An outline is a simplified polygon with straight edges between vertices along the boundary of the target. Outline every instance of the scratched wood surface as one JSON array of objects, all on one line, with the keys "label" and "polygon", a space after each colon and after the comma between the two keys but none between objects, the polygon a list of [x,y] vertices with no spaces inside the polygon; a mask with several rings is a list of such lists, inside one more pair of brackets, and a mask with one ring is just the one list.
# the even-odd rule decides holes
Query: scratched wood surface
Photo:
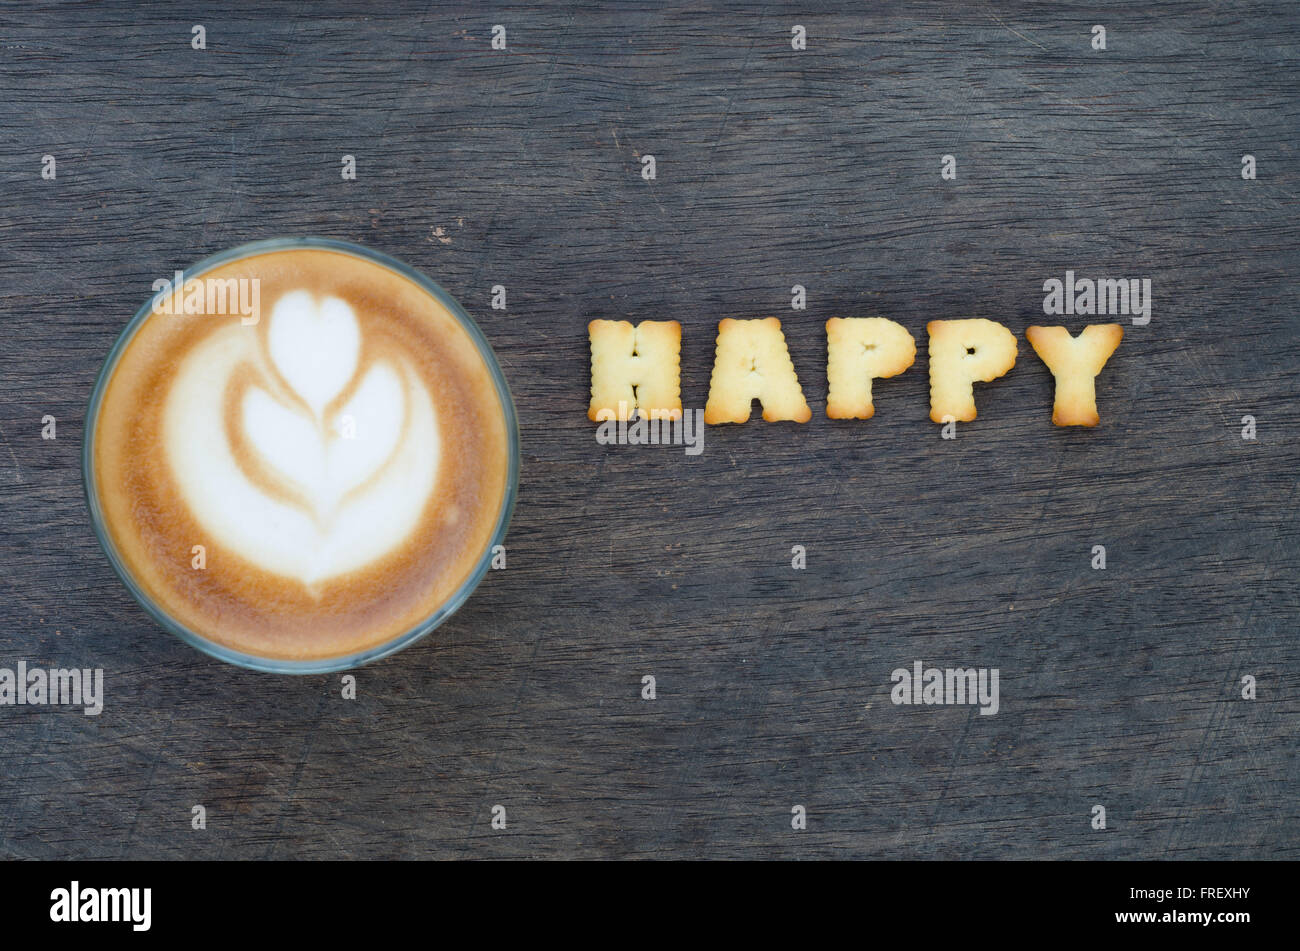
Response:
[{"label": "scratched wood surface", "polygon": [[[816,3],[804,14],[748,2],[664,12],[648,6],[257,5],[260,9],[5,4],[0,19],[0,305],[0,663],[104,668],[106,699],[98,718],[67,709],[0,706],[0,855],[29,858],[549,857],[1296,858],[1300,853],[1296,472],[1300,459],[1296,329],[1299,10],[1279,3],[946,5]],[[356,240],[419,266],[464,301],[496,348],[520,408],[523,476],[507,559],[453,620],[421,644],[358,673],[358,699],[341,699],[339,678],[261,676],[207,659],[154,626],[113,574],[89,527],[78,463],[85,405],[104,355],[155,279],[245,240],[310,233]],[[597,445],[586,417],[589,318],[675,318],[683,322],[683,400],[705,402],[718,319],[780,315],[814,415],[811,423],[708,428],[704,452]],[[927,359],[877,389],[876,419],[827,421],[824,320],[837,315],[887,315],[923,339],[928,319],[983,315],[1005,322],[1022,342],[1016,369],[978,392],[980,418],[947,442],[927,419]],[[1152,321],[1127,333],[1099,382],[1101,426],[1089,432],[1050,425],[1051,379],[1022,336],[1042,315],[1042,282],[1065,272],[1153,280]],[[893,706],[889,672],[915,662],[1000,669],[1001,710]],[[489,308],[491,285],[507,286],[508,310]],[[357,180],[341,179],[341,155],[356,155]],[[807,287],[807,310],[790,309],[792,285]],[[957,180],[940,179],[942,155],[956,157]],[[808,49],[791,49],[792,25],[806,26]],[[506,26],[507,50],[490,48],[493,24]],[[1258,179],[1242,179],[1242,155],[1256,155]],[[790,828],[794,805],[807,807],[807,831]],[[657,678],[657,700],[641,700],[642,676]],[[1257,700],[1240,698],[1244,675],[1258,678]],[[193,805],[207,808],[207,830],[191,830]],[[41,440],[43,415],[57,417],[57,439]],[[1090,567],[1094,544],[1107,547],[1106,570]],[[1107,49],[1091,48],[1093,25],[1107,27]],[[206,50],[191,49],[192,25],[205,26]],[[1244,415],[1257,418],[1257,440],[1242,440]]]}]

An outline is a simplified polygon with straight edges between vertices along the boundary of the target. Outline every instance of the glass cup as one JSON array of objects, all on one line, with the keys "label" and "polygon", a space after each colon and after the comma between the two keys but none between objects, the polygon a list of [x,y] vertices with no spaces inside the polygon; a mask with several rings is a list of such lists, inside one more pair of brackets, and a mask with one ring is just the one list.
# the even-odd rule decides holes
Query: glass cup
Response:
[{"label": "glass cup", "polygon": [[152,312],[154,300],[168,291],[160,291],[144,303],[114,343],[97,378],[87,410],[82,453],[83,482],[94,531],[113,568],[139,604],[161,626],[199,650],[221,660],[257,671],[290,674],[321,674],[353,668],[393,654],[428,635],[461,607],[489,570],[493,548],[503,543],[516,500],[520,465],[518,424],[512,396],[492,349],[477,324],[446,290],[418,271],[392,257],[346,241],[312,237],[292,237],[255,241],[211,256],[183,272],[187,281],[228,262],[267,252],[304,249],[324,249],[345,253],[373,262],[406,277],[442,304],[457,320],[477,348],[492,377],[504,417],[508,452],[506,486],[494,531],[472,572],[451,597],[422,622],[384,643],[344,656],[303,660],[269,658],[234,650],[180,624],[150,599],[119,554],[106,527],[96,489],[93,463],[96,425],[105,388],[125,348]]}]

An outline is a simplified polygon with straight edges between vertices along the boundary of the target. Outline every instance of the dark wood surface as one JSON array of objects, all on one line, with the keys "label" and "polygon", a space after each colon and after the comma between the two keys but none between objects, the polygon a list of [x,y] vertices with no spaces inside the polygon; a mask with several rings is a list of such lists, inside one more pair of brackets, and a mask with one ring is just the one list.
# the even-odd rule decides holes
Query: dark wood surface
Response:
[{"label": "dark wood surface", "polygon": [[[1297,542],[1297,69],[1300,10],[1279,3],[943,5],[817,3],[801,14],[752,3],[686,9],[323,4],[239,9],[5,4],[0,22],[0,301],[0,662],[104,668],[105,712],[0,706],[0,855],[31,858],[552,857],[1294,858],[1300,855]],[[227,246],[287,233],[357,240],[422,268],[466,303],[495,347],[520,407],[524,471],[507,562],[434,637],[358,673],[358,699],[341,699],[339,678],[256,675],[206,658],[154,626],[111,572],[88,523],[78,462],[85,404],[104,355],[155,280]],[[779,315],[814,414],[811,423],[708,428],[704,453],[597,445],[587,418],[588,319],[680,319],[685,404],[705,402],[718,319]],[[1042,282],[1065,272],[1153,280],[1153,320],[1127,334],[1098,383],[1102,424],[1091,432],[1050,425],[1051,379],[1022,336],[1041,316]],[[1002,320],[1021,340],[1016,369],[978,392],[980,418],[946,442],[928,419],[924,323],[964,315]],[[877,417],[866,423],[825,419],[825,319],[832,316],[890,316],[923,342],[915,367],[877,388]],[[914,662],[1001,670],[1001,712],[891,704],[889,672]],[[341,155],[357,156],[357,181],[341,180]],[[496,283],[508,287],[508,311],[488,307]],[[941,155],[957,157],[958,179],[940,180]],[[789,309],[794,283],[808,287],[807,310]],[[790,49],[794,23],[808,27],[808,50]],[[507,51],[489,48],[495,23],[507,26]],[[57,440],[40,439],[42,415],[58,418]],[[190,49],[192,24],[206,26],[207,50]],[[793,805],[808,808],[808,830],[791,830]],[[791,569],[791,546],[807,546],[807,570]],[[1258,678],[1258,699],[1240,699],[1242,676]],[[208,829],[191,830],[192,805],[206,806]],[[1107,27],[1107,50],[1090,48],[1092,25]],[[57,157],[57,179],[41,179],[41,155]],[[657,180],[641,179],[643,154],[657,157]],[[1258,158],[1258,180],[1240,176],[1245,153]],[[657,700],[639,698],[645,674],[657,678]],[[1258,440],[1240,438],[1246,414],[1258,419]],[[507,829],[491,828],[493,805],[507,807]],[[1089,566],[1096,544],[1107,546],[1107,569]]]}]

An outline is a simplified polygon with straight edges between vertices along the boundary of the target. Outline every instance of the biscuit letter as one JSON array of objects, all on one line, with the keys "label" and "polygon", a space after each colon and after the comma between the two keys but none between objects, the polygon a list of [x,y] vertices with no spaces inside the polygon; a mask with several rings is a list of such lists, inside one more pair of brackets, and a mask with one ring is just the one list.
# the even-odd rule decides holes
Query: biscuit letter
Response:
[{"label": "biscuit letter", "polygon": [[643,321],[635,326],[627,321],[594,320],[589,323],[591,354],[591,399],[588,416],[590,420],[614,419],[627,420],[633,409],[640,409],[643,417],[680,418],[682,407],[680,397],[680,355],[681,327],[678,321]]},{"label": "biscuit letter", "polygon": [[915,339],[902,325],[884,318],[831,318],[826,323],[828,350],[827,370],[829,389],[826,413],[830,419],[870,419],[874,414],[872,395],[872,379],[899,375],[913,364],[916,352]]},{"label": "biscuit letter", "polygon": [[973,389],[974,381],[988,382],[1001,377],[1014,366],[1018,346],[1014,335],[1003,325],[983,318],[932,321],[927,324],[929,338],[931,408],[930,417],[934,423],[943,423],[947,417],[964,422],[973,420],[977,417]]},{"label": "biscuit letter", "polygon": [[739,320],[727,318],[719,323],[715,360],[704,418],[707,424],[746,422],[750,416],[752,400],[756,398],[762,402],[764,421],[791,420],[802,423],[811,419],[811,411],[805,400],[777,318]]},{"label": "biscuit letter", "polygon": [[1052,420],[1056,426],[1095,426],[1099,421],[1095,392],[1095,378],[1120,343],[1123,335],[1123,327],[1119,324],[1099,324],[1085,327],[1078,337],[1072,337],[1063,326],[1044,327],[1032,326],[1026,329],[1027,340],[1055,377],[1055,395]]}]

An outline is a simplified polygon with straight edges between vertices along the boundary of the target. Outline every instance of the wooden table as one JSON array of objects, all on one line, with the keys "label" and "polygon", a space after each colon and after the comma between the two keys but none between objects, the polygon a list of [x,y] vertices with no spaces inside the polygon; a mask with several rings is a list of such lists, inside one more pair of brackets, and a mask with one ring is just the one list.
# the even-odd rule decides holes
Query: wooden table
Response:
[{"label": "wooden table", "polygon": [[[1031,4],[943,10],[929,4],[816,4],[798,18],[770,3],[652,13],[648,4],[485,13],[477,6],[319,4],[275,20],[216,4],[191,21],[172,8],[9,6],[2,35],[0,275],[5,343],[0,375],[0,663],[104,668],[105,710],[0,706],[0,855],[37,858],[550,857],[1296,858],[1300,851],[1296,492],[1300,434],[1296,300],[1300,10],[1277,3]],[[340,677],[261,676],[208,659],[154,626],[111,571],[88,524],[79,465],[85,403],[106,351],[156,279],[239,242],[292,233],[348,238],[402,258],[445,284],[478,319],[501,359],[521,412],[524,474],[506,561],[452,621],[419,645],[357,673],[357,699],[342,699]],[[681,320],[684,403],[704,405],[718,320],[779,315],[814,415],[810,423],[709,427],[704,451],[597,445],[586,412],[590,318]],[[1132,326],[1098,382],[1101,425],[1093,431],[1051,426],[1052,378],[1022,336],[1030,323],[1088,324],[1108,318],[1044,318],[1042,283],[1065,274],[1152,280],[1151,323]],[[1016,369],[978,391],[979,419],[947,441],[927,418],[925,322],[974,315],[1003,321],[1021,340]],[[856,314],[897,319],[923,344],[914,368],[876,387],[877,417],[865,423],[826,419],[825,319]],[[892,704],[890,672],[914,663],[1000,670],[1001,710]],[[489,306],[495,284],[507,287],[507,309]],[[806,310],[791,309],[793,285],[806,287]],[[57,439],[41,439],[44,415],[57,418]]]}]

